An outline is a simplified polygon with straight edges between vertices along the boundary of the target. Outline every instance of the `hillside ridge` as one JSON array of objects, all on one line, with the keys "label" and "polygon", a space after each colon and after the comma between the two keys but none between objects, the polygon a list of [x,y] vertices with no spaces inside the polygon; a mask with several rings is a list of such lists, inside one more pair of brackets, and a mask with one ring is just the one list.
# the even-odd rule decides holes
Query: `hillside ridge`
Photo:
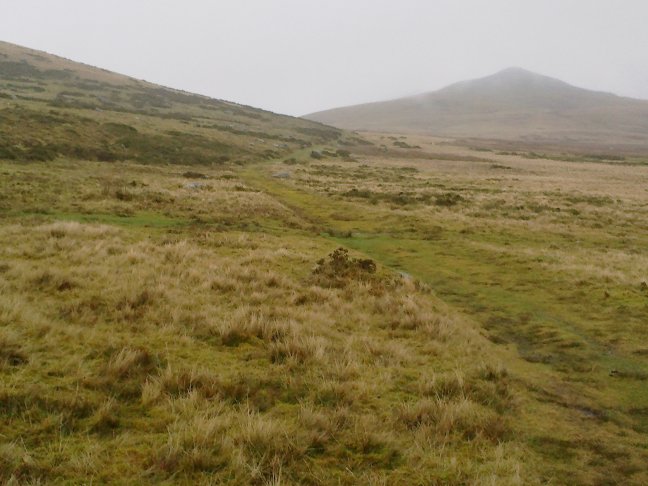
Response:
[{"label": "hillside ridge", "polygon": [[196,164],[222,163],[226,161],[244,163],[254,160],[280,157],[297,149],[324,144],[349,143],[354,136],[329,126],[236,103],[166,87],[69,60],[62,57],[0,41],[0,122],[0,158],[12,160],[52,160],[61,156],[101,161],[134,160],[147,163]]}]

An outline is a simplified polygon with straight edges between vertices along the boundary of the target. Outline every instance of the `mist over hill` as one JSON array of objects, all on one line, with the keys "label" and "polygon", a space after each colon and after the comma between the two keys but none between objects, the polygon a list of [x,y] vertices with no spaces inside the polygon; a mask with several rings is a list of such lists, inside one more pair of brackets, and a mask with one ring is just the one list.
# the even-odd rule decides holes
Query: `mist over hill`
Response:
[{"label": "mist over hill", "polygon": [[592,91],[575,87],[559,80],[517,68],[509,68],[484,78],[460,82],[434,92],[393,100],[339,108],[309,114],[304,117],[341,128],[397,132],[414,132],[453,137],[472,137],[533,142],[554,142],[594,144],[604,143],[648,146],[648,101],[620,97],[612,94]]}]

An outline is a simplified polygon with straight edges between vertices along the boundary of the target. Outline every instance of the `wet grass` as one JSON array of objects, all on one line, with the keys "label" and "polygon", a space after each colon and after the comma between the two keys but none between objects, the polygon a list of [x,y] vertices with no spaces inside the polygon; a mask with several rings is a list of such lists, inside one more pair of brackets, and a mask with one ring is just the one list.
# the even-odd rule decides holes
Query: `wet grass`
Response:
[{"label": "wet grass", "polygon": [[[321,165],[313,171],[303,168],[293,181],[261,180],[262,171],[246,173],[246,179],[279,199],[340,244],[359,251],[393,269],[426,282],[438,296],[480,323],[489,339],[500,346],[516,349],[518,356],[544,377],[530,389],[538,399],[601,421],[598,439],[610,432],[625,447],[635,447],[623,439],[628,430],[646,431],[646,416],[632,412],[635,404],[648,405],[648,389],[642,385],[648,363],[636,350],[642,347],[643,331],[648,313],[648,296],[642,283],[647,268],[640,235],[629,240],[626,231],[642,208],[624,193],[597,195],[596,180],[589,179],[590,186],[581,185],[577,191],[558,190],[554,206],[564,208],[547,218],[536,211],[535,216],[525,212],[536,204],[537,193],[508,189],[507,198],[513,202],[511,209],[493,206],[485,219],[474,203],[431,213],[415,199],[407,210],[397,209],[384,197],[379,204],[358,202],[357,193],[343,192],[348,181],[335,165],[328,173]],[[438,186],[441,178],[451,181],[454,174],[419,166],[419,173],[399,183],[405,191],[420,185],[426,176]],[[363,184],[376,192],[398,190],[398,186],[381,177],[384,165],[364,169]],[[482,199],[490,179],[477,172],[461,193],[468,202]],[[566,461],[584,452],[578,445],[557,441],[556,446]],[[600,210],[613,213],[604,227],[588,223]],[[551,436],[549,424],[530,419],[527,428]],[[525,220],[543,219],[535,226],[518,223],[520,211],[530,215]],[[637,268],[620,261],[611,270],[608,259],[621,259],[636,260]],[[584,256],[589,250],[604,258],[598,263]],[[553,381],[560,383],[560,392],[546,393]],[[331,196],[330,188],[341,188],[343,197]],[[576,205],[579,211],[568,211]]]},{"label": "wet grass", "polygon": [[[537,460],[520,462],[525,446],[516,440],[511,419],[519,412],[514,397],[523,390],[501,364],[503,355],[464,320],[447,312],[444,304],[425,287],[356,252],[334,251],[339,245],[301,214],[242,178],[236,166],[206,168],[199,179],[206,187],[187,187],[188,167],[152,167],[136,164],[107,165],[94,162],[62,161],[51,163],[2,162],[0,228],[0,432],[5,442],[0,448],[0,480],[19,482],[109,482],[118,476],[131,483],[175,483],[296,484],[355,484],[360,476],[376,484],[423,483],[431,476],[456,484],[496,477],[537,482]],[[459,350],[471,350],[471,358],[457,359]]]},{"label": "wet grass", "polygon": [[21,219],[25,218],[49,220],[50,221],[67,221],[83,223],[91,223],[113,225],[124,227],[143,228],[177,228],[189,225],[192,221],[181,218],[173,218],[154,213],[137,213],[131,216],[126,215],[104,214],[90,214],[76,213],[54,212],[23,212],[19,213],[9,213],[9,217]]}]

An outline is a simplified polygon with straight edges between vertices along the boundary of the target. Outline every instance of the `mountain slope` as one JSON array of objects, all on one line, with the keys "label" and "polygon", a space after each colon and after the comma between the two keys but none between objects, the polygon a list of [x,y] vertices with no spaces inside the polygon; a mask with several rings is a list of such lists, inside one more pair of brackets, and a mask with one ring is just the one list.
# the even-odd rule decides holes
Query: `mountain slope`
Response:
[{"label": "mountain slope", "polygon": [[163,87],[5,42],[0,42],[0,159],[50,160],[62,156],[95,160],[133,160],[146,163],[217,163],[229,160],[243,162],[261,157],[270,158],[313,144],[331,143],[343,138],[343,131],[308,121]]},{"label": "mountain slope", "polygon": [[409,132],[422,132],[445,136],[558,141],[594,142],[623,140],[628,143],[648,143],[648,102],[578,88],[558,80],[517,68],[510,68],[485,78],[457,83],[435,92],[395,100],[341,108],[310,114],[305,118],[349,129]]}]

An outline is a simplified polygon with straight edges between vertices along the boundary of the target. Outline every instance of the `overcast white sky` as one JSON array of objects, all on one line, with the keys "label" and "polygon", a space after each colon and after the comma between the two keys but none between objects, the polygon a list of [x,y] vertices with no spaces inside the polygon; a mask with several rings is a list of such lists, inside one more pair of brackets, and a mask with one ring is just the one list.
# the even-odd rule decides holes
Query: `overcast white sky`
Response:
[{"label": "overcast white sky", "polygon": [[510,66],[519,66],[584,87],[648,99],[648,0],[181,0],[0,0],[0,39],[31,47],[164,85],[294,115],[344,105],[381,100],[433,90],[456,81],[483,76]]}]

